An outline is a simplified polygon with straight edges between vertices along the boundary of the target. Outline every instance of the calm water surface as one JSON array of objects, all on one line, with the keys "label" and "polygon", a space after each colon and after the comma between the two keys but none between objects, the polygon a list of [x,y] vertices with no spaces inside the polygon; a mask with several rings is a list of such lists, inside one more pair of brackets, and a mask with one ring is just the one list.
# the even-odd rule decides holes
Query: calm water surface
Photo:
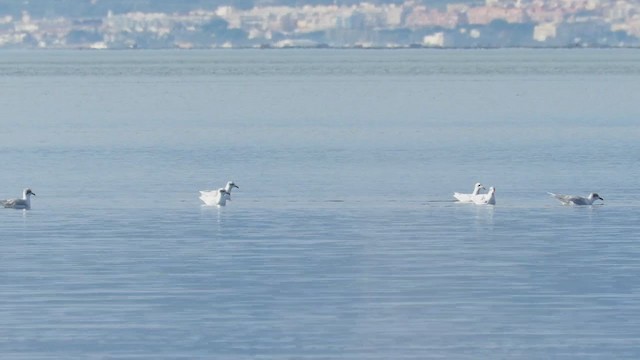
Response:
[{"label": "calm water surface", "polygon": [[[640,198],[638,189],[640,145],[640,52],[628,50],[364,51],[246,51],[5,52],[0,59],[0,129],[0,198],[17,197],[27,185],[37,193],[30,212],[5,209],[0,215],[0,357],[10,359],[132,358],[151,359],[549,359],[640,358]],[[451,202],[453,191],[469,192],[477,180],[497,188],[497,206],[470,206]],[[201,207],[197,190],[221,187],[229,179],[240,185],[226,208]],[[565,208],[548,197],[547,191],[582,194],[597,190],[605,199],[604,205]]]}]

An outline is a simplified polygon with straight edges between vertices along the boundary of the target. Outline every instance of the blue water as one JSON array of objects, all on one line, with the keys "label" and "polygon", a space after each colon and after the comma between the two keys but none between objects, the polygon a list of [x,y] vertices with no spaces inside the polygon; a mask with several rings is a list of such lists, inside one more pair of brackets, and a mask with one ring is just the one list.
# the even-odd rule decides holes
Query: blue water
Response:
[{"label": "blue water", "polygon": [[[0,198],[17,197],[27,185],[36,193],[31,212],[4,209],[0,214],[0,357],[8,359],[134,358],[139,359],[622,359],[640,358],[640,199],[638,190],[640,142],[640,52],[628,50],[356,51],[245,51],[3,52],[0,62],[0,129]],[[452,202],[453,191],[470,192],[475,181],[497,188],[497,206],[462,205]],[[240,185],[225,209],[201,207],[197,191],[220,187],[230,179]],[[594,190],[606,199],[603,205],[566,208],[547,196],[547,191],[585,195]]]}]

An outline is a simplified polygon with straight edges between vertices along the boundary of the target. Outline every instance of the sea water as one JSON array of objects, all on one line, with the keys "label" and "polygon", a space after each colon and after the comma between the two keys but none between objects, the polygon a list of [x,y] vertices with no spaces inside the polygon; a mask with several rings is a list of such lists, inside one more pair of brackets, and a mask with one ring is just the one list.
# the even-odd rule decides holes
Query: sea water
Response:
[{"label": "sea water", "polygon": [[[640,358],[640,208],[639,185],[640,52],[629,50],[574,50],[359,50],[125,51],[5,51],[0,58],[0,165],[0,198],[18,197],[26,186],[35,192],[32,211],[3,210],[0,216],[0,357],[8,359],[134,358],[139,359],[472,359]],[[497,188],[495,207],[453,203],[452,192],[471,192],[474,182]],[[220,188],[231,179],[239,185],[225,208],[201,207],[197,191]],[[547,192],[583,195],[596,191],[606,200],[589,207],[565,207],[550,197]]]}]

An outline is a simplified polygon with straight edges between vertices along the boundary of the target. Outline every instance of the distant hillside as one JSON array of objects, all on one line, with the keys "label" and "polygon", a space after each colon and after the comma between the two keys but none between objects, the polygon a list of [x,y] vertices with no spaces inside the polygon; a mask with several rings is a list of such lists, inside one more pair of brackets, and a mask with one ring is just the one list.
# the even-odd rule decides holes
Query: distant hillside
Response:
[{"label": "distant hillside", "polygon": [[[196,9],[212,9],[222,5],[229,5],[239,8],[250,8],[256,6],[278,5],[295,6],[328,4],[349,5],[365,2],[376,4],[400,4],[405,0],[273,0],[63,0],[31,1],[0,0],[0,15],[8,15],[19,16],[24,10],[36,17],[55,17],[59,16],[70,17],[103,17],[109,10],[115,14],[139,11],[141,12],[183,13]],[[448,3],[485,3],[481,0],[426,0],[422,2],[429,6],[438,7]]]}]

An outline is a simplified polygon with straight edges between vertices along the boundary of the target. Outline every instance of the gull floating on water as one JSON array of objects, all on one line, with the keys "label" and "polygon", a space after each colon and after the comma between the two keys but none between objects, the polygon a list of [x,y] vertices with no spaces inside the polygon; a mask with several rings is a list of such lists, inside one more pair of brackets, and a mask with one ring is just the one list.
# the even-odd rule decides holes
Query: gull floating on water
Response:
[{"label": "gull floating on water", "polygon": [[475,201],[473,199],[483,194],[480,194],[480,190],[486,188],[480,183],[476,183],[473,192],[469,194],[454,192],[453,196],[460,202],[470,203]]},{"label": "gull floating on water", "polygon": [[491,205],[495,205],[496,204],[495,197],[495,189],[494,187],[490,187],[488,193],[486,194],[478,194],[475,198],[474,196],[473,201],[475,204],[482,205],[487,204]]},{"label": "gull floating on water", "polygon": [[549,192],[548,194],[560,201],[564,205],[592,205],[594,201],[599,200],[605,200],[596,193],[591,193],[586,197],[571,195],[555,194]]},{"label": "gull floating on water", "polygon": [[11,208],[25,210],[31,210],[31,195],[35,196],[36,194],[32,192],[31,188],[27,188],[23,190],[23,195],[21,199],[14,199],[0,200],[0,204],[5,208]]},{"label": "gull floating on water", "polygon": [[231,191],[234,187],[240,189],[233,181],[228,181],[224,188],[216,190],[210,190],[200,191],[200,200],[204,202],[205,205],[210,206],[215,206],[213,205],[221,206],[225,206],[227,201],[231,201]]}]

